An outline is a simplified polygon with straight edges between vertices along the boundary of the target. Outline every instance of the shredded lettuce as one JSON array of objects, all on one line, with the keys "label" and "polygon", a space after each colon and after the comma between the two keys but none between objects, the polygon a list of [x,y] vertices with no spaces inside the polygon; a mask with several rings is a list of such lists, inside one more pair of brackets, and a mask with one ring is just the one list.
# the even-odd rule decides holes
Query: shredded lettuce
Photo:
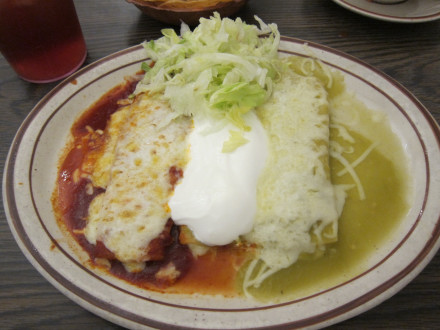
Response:
[{"label": "shredded lettuce", "polygon": [[279,61],[277,53],[280,37],[276,24],[267,25],[257,17],[260,27],[246,24],[239,17],[235,21],[228,18],[222,19],[217,12],[209,19],[201,18],[199,26],[192,31],[183,22],[179,35],[172,29],[163,29],[161,39],[144,43],[144,47],[148,56],[154,62],[154,66],[147,71],[143,79],[138,85],[136,93],[145,92],[168,101],[172,109],[179,115],[208,115],[232,123],[241,130],[249,130],[243,119],[243,115],[265,102],[272,93],[273,81],[279,77]]},{"label": "shredded lettuce", "polygon": [[223,154],[224,153],[229,153],[233,151],[239,147],[249,142],[249,140],[245,138],[242,134],[242,132],[230,130],[230,132],[229,130],[230,136],[228,140],[224,142],[222,149]]}]

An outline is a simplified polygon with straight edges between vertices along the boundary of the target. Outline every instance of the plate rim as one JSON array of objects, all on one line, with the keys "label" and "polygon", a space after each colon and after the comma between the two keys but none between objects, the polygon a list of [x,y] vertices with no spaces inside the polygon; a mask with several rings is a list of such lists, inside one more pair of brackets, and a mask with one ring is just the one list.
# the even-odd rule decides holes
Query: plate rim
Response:
[{"label": "plate rim", "polygon": [[[434,21],[440,18],[440,11],[428,15],[420,16],[412,16],[406,17],[390,15],[382,13],[377,11],[365,9],[353,4],[351,0],[332,0],[332,1],[345,8],[351,11],[367,17],[389,22],[402,23],[420,23]],[[381,4],[384,6],[390,6],[385,4],[386,5]],[[400,4],[394,4],[396,6]]]}]

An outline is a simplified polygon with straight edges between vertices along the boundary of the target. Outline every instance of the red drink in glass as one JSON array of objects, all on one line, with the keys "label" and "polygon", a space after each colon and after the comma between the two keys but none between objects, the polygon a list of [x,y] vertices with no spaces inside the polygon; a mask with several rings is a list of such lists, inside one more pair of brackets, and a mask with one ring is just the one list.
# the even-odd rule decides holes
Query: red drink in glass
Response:
[{"label": "red drink in glass", "polygon": [[0,0],[0,51],[19,76],[28,81],[35,82],[49,82],[61,79],[69,75],[78,69],[84,61],[86,54],[86,46],[74,6],[73,0]]}]

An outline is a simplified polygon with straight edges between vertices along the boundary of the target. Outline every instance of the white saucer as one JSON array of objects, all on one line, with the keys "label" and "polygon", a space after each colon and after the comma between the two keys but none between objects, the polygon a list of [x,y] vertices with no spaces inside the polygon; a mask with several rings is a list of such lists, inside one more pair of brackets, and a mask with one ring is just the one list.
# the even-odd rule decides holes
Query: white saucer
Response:
[{"label": "white saucer", "polygon": [[382,4],[373,2],[369,0],[332,0],[336,3],[347,9],[362,15],[381,20],[393,22],[414,23],[432,21],[440,18],[440,0],[409,0],[401,3],[393,4]]}]

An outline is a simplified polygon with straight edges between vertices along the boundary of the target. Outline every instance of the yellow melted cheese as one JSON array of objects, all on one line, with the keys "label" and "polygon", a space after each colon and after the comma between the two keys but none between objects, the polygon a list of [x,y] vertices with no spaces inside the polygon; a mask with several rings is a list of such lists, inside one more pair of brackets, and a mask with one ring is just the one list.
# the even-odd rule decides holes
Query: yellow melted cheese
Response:
[{"label": "yellow melted cheese", "polygon": [[168,105],[151,99],[144,95],[140,95],[135,103],[123,110],[127,112],[113,115],[108,131],[110,138],[105,152],[92,177],[107,189],[104,194],[99,195],[93,200],[89,209],[89,215],[85,229],[85,235],[88,241],[93,244],[100,240],[122,262],[140,262],[148,260],[147,249],[150,242],[162,232],[170,214],[167,204],[173,190],[170,180],[169,169],[173,166],[183,166],[186,161],[186,141],[187,133],[191,126],[191,121],[183,118],[170,121],[171,110]]}]

